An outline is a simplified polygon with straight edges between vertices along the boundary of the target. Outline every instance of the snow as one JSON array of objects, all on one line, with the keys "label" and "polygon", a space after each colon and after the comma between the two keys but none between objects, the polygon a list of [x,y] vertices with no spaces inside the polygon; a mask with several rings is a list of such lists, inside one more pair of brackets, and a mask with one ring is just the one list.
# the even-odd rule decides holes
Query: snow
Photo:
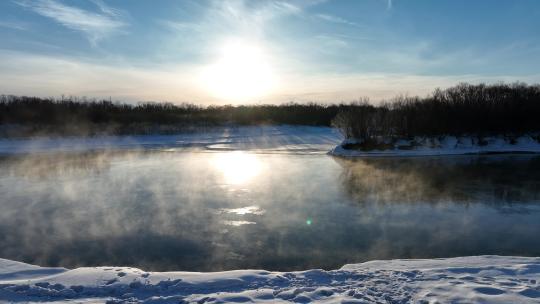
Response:
[{"label": "snow", "polygon": [[0,302],[61,302],[93,303],[97,302],[120,303],[301,303],[470,303],[540,303],[540,258],[528,257],[475,256],[442,259],[373,261],[364,263],[347,265],[337,270],[326,271],[317,269],[297,272],[273,272],[261,270],[243,270],[207,273],[185,272],[149,272],[129,267],[88,267],[73,269],[39,267],[0,258]]},{"label": "snow", "polygon": [[254,150],[271,153],[325,153],[340,142],[342,138],[338,131],[332,128],[326,127],[294,126],[282,125],[280,126],[255,126],[233,127],[218,127],[210,129],[202,129],[197,132],[185,133],[173,135],[110,136],[90,137],[25,138],[21,139],[0,139],[0,154],[73,152],[93,150],[120,149],[196,149],[207,151]]},{"label": "snow", "polygon": [[401,139],[396,141],[391,149],[379,150],[375,149],[367,151],[356,149],[345,149],[343,145],[360,143],[359,141],[350,139],[342,141],[342,143],[331,150],[329,154],[337,156],[350,157],[397,156],[426,156],[449,155],[479,154],[494,153],[540,153],[540,142],[527,134],[516,138],[512,141],[508,138],[497,136],[483,137],[481,143],[477,137],[466,136],[462,137],[447,136],[435,138],[423,137],[416,137],[411,140],[407,140]]}]

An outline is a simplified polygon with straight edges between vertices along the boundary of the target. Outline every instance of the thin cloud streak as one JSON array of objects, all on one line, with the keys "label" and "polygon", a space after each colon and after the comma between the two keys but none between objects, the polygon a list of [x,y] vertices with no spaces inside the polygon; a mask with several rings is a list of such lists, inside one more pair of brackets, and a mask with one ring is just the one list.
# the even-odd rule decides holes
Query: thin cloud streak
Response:
[{"label": "thin cloud streak", "polygon": [[116,17],[118,18],[123,17],[126,13],[122,10],[111,7],[107,5],[101,0],[89,0],[93,3],[104,13],[112,17]]},{"label": "thin cloud streak", "polygon": [[18,30],[28,30],[28,24],[20,22],[12,21],[0,21],[0,27],[8,28]]},{"label": "thin cloud streak", "polygon": [[326,14],[316,14],[315,17],[316,17],[323,20],[334,23],[346,25],[358,27],[360,25],[354,22],[350,21],[349,21],[340,17],[330,15]]},{"label": "thin cloud streak", "polygon": [[[158,23],[166,26],[172,29],[184,30],[191,29],[203,30],[208,33],[214,33],[222,31],[225,24],[228,33],[240,35],[248,33],[259,35],[263,31],[266,24],[280,18],[290,16],[301,16],[305,14],[305,8],[324,2],[325,1],[298,1],[294,2],[286,1],[273,1],[265,2],[260,5],[251,5],[249,1],[239,0],[227,0],[225,1],[212,1],[204,16],[198,22],[186,22],[183,20],[157,20]],[[346,22],[346,20],[336,20],[333,22]]]},{"label": "thin cloud streak", "polygon": [[201,28],[200,25],[194,23],[184,22],[178,22],[166,20],[157,20],[157,23],[171,30],[178,31],[201,32]]},{"label": "thin cloud streak", "polygon": [[29,9],[38,14],[45,17],[50,18],[68,28],[74,30],[79,31],[85,34],[92,45],[96,45],[98,41],[126,26],[125,22],[121,20],[122,15],[120,11],[107,6],[104,2],[97,0],[92,1],[100,9],[101,13],[97,13],[85,10],[77,7],[65,5],[55,0],[34,0],[36,1],[25,0],[15,1],[15,3]]}]

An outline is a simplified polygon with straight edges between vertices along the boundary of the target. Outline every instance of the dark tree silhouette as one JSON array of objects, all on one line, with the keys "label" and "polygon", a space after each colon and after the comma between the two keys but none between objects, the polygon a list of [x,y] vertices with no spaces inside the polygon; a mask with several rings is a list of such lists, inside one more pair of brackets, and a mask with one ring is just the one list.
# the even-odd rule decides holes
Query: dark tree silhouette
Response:
[{"label": "dark tree silhouette", "polygon": [[368,140],[377,137],[394,138],[409,138],[415,136],[469,135],[481,137],[492,135],[506,135],[511,136],[540,131],[540,85],[529,85],[522,83],[488,85],[484,84],[474,85],[463,83],[445,90],[437,89],[429,96],[425,98],[400,96],[387,103],[377,106],[365,104],[340,111],[333,121],[333,125],[340,129],[345,137],[363,140]]},{"label": "dark tree silhouette", "polygon": [[438,89],[425,98],[400,96],[378,105],[369,104],[366,99],[354,103],[329,105],[313,103],[300,104],[296,103],[233,106],[229,105],[204,107],[186,103],[180,104],[144,102],[135,105],[104,100],[99,101],[73,97],[59,99],[0,95],[0,136],[51,135],[139,134],[180,132],[190,128],[226,125],[282,124],[324,126],[336,126],[347,138],[368,139],[379,137],[393,137],[400,138],[416,136],[467,135],[485,136],[495,134],[511,135],[540,131],[540,85],[529,85],[522,83],[488,85],[484,84],[474,85],[464,83],[444,90]]}]

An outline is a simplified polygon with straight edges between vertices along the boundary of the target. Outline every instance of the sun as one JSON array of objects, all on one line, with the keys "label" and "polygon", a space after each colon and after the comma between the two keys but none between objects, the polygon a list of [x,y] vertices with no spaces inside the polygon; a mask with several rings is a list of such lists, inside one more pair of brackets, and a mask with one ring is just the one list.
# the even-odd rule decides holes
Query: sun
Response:
[{"label": "sun", "polygon": [[203,70],[202,77],[203,85],[208,92],[215,97],[231,101],[247,101],[254,98],[261,97],[271,92],[275,84],[275,77],[268,57],[261,46],[240,40],[232,40],[223,44],[219,49],[219,55],[216,61]]}]

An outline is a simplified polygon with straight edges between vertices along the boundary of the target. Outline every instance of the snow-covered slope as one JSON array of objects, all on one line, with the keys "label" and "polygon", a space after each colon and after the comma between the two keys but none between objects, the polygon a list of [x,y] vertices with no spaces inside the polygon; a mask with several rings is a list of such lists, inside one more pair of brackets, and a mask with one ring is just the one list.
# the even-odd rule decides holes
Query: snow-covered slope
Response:
[{"label": "snow-covered slope", "polygon": [[480,138],[474,137],[465,137],[443,136],[445,137],[435,138],[417,137],[410,140],[401,140],[393,141],[381,139],[379,141],[382,148],[362,149],[355,146],[361,146],[361,142],[354,140],[346,140],[331,150],[329,154],[338,156],[351,157],[386,156],[418,156],[441,155],[479,154],[486,153],[508,153],[517,152],[540,153],[540,142],[536,139],[530,136],[523,136],[515,138],[506,138],[502,136],[498,136]]},{"label": "snow-covered slope", "polygon": [[158,303],[286,303],[290,302],[303,303],[311,302],[322,303],[521,303],[540,303],[540,258],[484,256],[443,259],[374,261],[360,264],[351,264],[334,271],[312,270],[297,272],[271,272],[259,270],[245,270],[209,273],[177,272],[150,272],[128,267],[93,267],[72,269],[40,267],[12,261],[0,259],[0,301],[7,302],[61,302]]}]

